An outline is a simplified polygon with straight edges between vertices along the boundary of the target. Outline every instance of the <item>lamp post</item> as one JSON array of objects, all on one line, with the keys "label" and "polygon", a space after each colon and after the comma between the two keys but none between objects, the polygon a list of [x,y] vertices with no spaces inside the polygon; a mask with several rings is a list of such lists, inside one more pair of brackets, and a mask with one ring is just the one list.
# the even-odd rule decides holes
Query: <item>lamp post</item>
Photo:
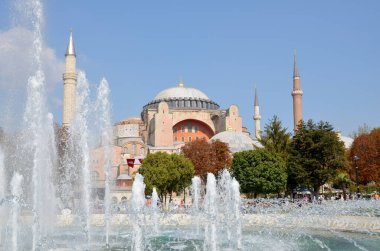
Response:
[{"label": "lamp post", "polygon": [[360,158],[358,156],[354,155],[353,158],[353,159],[355,163],[355,168],[356,178],[357,194],[358,195],[360,191],[359,190],[358,172],[358,167],[357,162]]}]

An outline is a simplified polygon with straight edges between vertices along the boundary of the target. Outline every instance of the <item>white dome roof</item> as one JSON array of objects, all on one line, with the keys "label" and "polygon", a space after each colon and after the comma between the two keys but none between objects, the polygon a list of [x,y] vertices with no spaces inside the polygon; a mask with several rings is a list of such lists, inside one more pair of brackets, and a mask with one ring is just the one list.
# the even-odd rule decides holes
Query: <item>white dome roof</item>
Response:
[{"label": "white dome roof", "polygon": [[351,146],[354,140],[355,139],[349,138],[351,137],[341,136],[340,138],[341,142],[342,140],[344,144],[346,149],[349,149]]},{"label": "white dome roof", "polygon": [[176,98],[190,98],[208,100],[210,99],[203,92],[199,90],[194,88],[177,86],[178,87],[174,87],[166,89],[160,92],[154,99],[154,100],[158,100]]},{"label": "white dome roof", "polygon": [[254,146],[261,148],[261,144],[257,141],[252,140],[252,139],[245,134],[241,132],[228,131],[224,131],[213,136],[210,140],[210,141],[214,141],[219,140],[227,144],[231,152],[233,153],[250,150],[254,150]]}]

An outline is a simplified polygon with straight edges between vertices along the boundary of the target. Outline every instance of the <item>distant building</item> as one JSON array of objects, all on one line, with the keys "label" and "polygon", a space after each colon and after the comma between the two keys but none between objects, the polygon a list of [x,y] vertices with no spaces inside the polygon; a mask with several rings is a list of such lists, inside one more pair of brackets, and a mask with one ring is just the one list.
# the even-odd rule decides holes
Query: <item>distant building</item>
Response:
[{"label": "distant building", "polygon": [[[231,152],[254,149],[254,145],[260,144],[249,137],[249,132],[242,126],[242,122],[237,105],[232,105],[226,109],[221,109],[219,105],[198,89],[187,87],[181,81],[177,86],[166,89],[157,94],[151,101],[142,108],[141,117],[130,117],[114,124],[113,133],[114,137],[113,156],[111,171],[113,182],[112,196],[119,200],[130,195],[131,181],[138,170],[146,154],[161,151],[172,153],[179,153],[184,143],[201,140],[221,140],[229,145]],[[98,184],[97,189],[103,189],[105,179],[102,165],[104,152],[101,147],[92,152],[92,163],[94,184]]]},{"label": "distant building", "polygon": [[[200,90],[185,86],[181,80],[178,85],[163,90],[144,106],[139,117],[131,117],[115,123],[113,129],[112,164],[111,168],[112,196],[119,201],[129,196],[133,178],[147,154],[162,151],[170,153],[179,153],[183,145],[188,142],[203,140],[210,141],[219,140],[228,144],[232,153],[262,147],[258,140],[261,136],[261,118],[257,91],[255,88],[254,111],[254,117],[255,130],[253,139],[246,128],[239,113],[239,108],[235,105],[231,105],[227,108],[223,109]],[[64,84],[63,107],[63,121],[62,125],[66,127],[70,125],[75,109],[75,97],[77,80],[76,67],[76,55],[71,32],[65,58],[65,71],[63,75]],[[100,197],[104,196],[104,152],[102,148],[92,150],[91,161],[93,188]],[[302,92],[300,84],[300,76],[296,59],[296,54],[294,54],[293,89],[292,93],[293,103],[294,132],[302,119]],[[340,136],[347,148],[352,144],[352,139]]]}]

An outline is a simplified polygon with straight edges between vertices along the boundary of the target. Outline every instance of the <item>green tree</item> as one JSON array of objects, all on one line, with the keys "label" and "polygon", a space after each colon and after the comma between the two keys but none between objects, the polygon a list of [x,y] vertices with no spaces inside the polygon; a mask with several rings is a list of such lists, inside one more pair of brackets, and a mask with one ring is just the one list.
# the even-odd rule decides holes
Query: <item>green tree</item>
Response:
[{"label": "green tree", "polygon": [[[180,191],[180,190],[184,191],[185,189],[191,185],[191,179],[193,178],[194,174],[194,168],[192,163],[191,160],[190,160],[186,158],[182,155],[173,154],[172,156],[172,160],[175,166],[179,173],[179,180],[178,185],[176,188],[176,192]],[[185,192],[184,195],[185,196]],[[185,197],[184,198],[185,201]]]},{"label": "green tree", "polygon": [[151,194],[154,186],[156,188],[159,195],[160,195],[161,199],[168,194],[170,195],[174,192],[176,192],[189,186],[192,178],[194,174],[194,168],[190,160],[186,159],[183,155],[171,154],[163,152],[156,152],[158,153],[148,154],[144,160],[143,164],[140,168],[140,172],[144,177],[144,181],[146,185],[145,194]]},{"label": "green tree", "polygon": [[341,188],[343,192],[343,196],[346,201],[347,198],[347,192],[346,192],[348,187],[353,183],[348,174],[344,172],[339,172],[337,176],[336,176],[334,180],[334,184]]},{"label": "green tree", "polygon": [[297,129],[297,131],[292,140],[289,147],[288,166],[288,187],[291,189],[302,186],[313,187],[316,197],[318,194],[319,187],[324,184],[329,180],[333,180],[336,175],[338,170],[344,170],[347,164],[346,162],[344,144],[338,137],[329,123],[321,121],[320,123],[316,124],[310,119],[307,123],[302,122]]},{"label": "green tree", "polygon": [[280,120],[275,114],[271,120],[270,120],[268,124],[265,125],[264,131],[260,140],[259,139],[260,142],[268,151],[280,154],[280,155],[286,159],[287,155],[287,149],[290,142],[291,133],[287,132],[287,128],[283,128]]},{"label": "green tree", "polygon": [[232,174],[240,184],[241,191],[249,195],[253,194],[255,198],[259,194],[279,193],[285,190],[287,177],[286,170],[286,166],[285,162],[279,154],[271,152],[265,149],[258,149],[256,150],[246,151],[235,153],[232,164],[231,169],[230,168]]}]

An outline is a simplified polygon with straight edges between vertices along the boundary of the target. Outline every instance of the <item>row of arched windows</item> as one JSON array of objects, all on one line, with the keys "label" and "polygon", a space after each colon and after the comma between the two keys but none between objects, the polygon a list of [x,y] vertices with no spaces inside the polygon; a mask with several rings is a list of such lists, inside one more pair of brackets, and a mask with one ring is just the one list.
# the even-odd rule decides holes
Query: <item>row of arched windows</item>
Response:
[{"label": "row of arched windows", "polygon": [[[210,109],[214,110],[219,109],[219,105],[211,101],[204,100],[184,99],[178,99],[174,100],[162,100],[166,102],[170,108],[191,108],[206,109]],[[145,106],[144,109],[147,108],[158,108],[158,103],[159,105],[160,99],[156,101],[151,103]]]}]

